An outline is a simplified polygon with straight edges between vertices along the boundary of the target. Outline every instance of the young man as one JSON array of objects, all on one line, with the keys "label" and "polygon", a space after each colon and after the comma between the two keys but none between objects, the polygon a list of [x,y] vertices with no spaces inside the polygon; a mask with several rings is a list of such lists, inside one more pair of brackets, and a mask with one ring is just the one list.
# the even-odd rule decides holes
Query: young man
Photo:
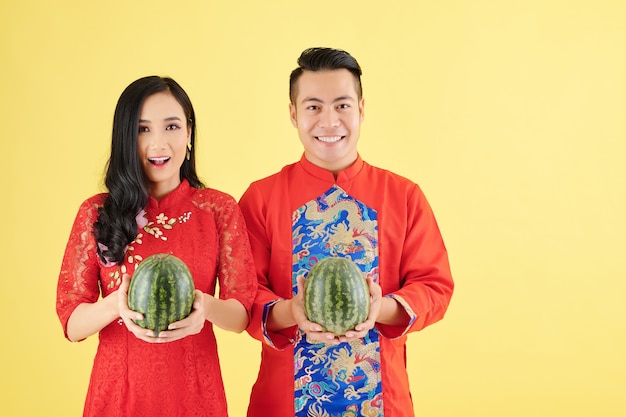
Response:
[{"label": "young man", "polygon": [[[433,214],[419,187],[414,183],[393,173],[369,165],[360,158],[357,147],[364,112],[359,63],[345,51],[327,48],[311,48],[303,52],[290,79],[290,117],[304,147],[302,159],[269,177],[252,183],[241,198],[240,205],[247,223],[259,282],[259,291],[253,306],[249,334],[263,342],[259,376],[253,388],[248,413],[248,417],[370,416],[413,417],[405,357],[407,333],[420,330],[443,317],[454,290],[446,250]],[[368,319],[340,336],[325,332],[320,325],[307,320],[303,305],[303,280],[316,261],[331,256],[348,257],[356,263],[367,277],[372,301]]]}]

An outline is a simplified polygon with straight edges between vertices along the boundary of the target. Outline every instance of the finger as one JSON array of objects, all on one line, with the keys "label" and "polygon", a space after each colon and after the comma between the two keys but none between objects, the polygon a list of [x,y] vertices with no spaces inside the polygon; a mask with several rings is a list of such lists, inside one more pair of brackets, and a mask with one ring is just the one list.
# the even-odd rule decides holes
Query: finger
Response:
[{"label": "finger", "polygon": [[130,279],[129,275],[123,273],[122,277],[122,281],[117,291],[117,304],[118,312],[119,316],[123,319],[129,316],[131,311],[128,306],[128,291]]},{"label": "finger", "polygon": [[194,300],[193,307],[194,309],[198,309],[203,305],[204,299],[204,293],[200,290],[196,289],[194,292]]},{"label": "finger", "polygon": [[[120,305],[120,316],[125,322],[128,321],[132,323],[136,321],[143,320],[144,318],[143,314],[136,312],[132,310],[126,305],[121,304],[123,305]],[[141,326],[136,326],[139,327]]]},{"label": "finger", "polygon": [[349,342],[360,339],[364,338],[369,332],[370,328],[368,327],[367,329],[361,330],[360,331],[355,329],[347,331],[345,335],[339,337],[342,342]]},{"label": "finger", "polygon": [[133,331],[130,332],[138,339],[151,343],[156,343],[159,338],[155,336],[153,332],[152,331],[140,328],[137,332]]},{"label": "finger", "polygon": [[191,326],[193,322],[190,318],[189,315],[187,318],[171,323],[168,326],[168,330],[173,330],[185,328]]},{"label": "finger", "polygon": [[298,276],[297,279],[297,295],[298,297],[303,298],[304,294],[304,284],[305,280],[303,276]]},{"label": "finger", "polygon": [[146,342],[154,344],[159,343],[164,343],[168,341],[169,340],[160,337],[160,334],[159,337],[148,336],[141,334],[139,335],[135,335],[137,338]]},{"label": "finger", "polygon": [[341,340],[332,333],[325,332],[327,333],[306,333],[307,342],[312,343],[338,344]]},{"label": "finger", "polygon": [[369,276],[367,279],[369,291],[370,291],[370,295],[374,298],[379,297],[382,295],[382,289],[379,284],[378,284],[374,281],[373,277]]},{"label": "finger", "polygon": [[324,330],[322,326],[315,323],[309,322],[310,324],[308,327],[308,331],[321,334],[323,331]]},{"label": "finger", "polygon": [[161,332],[157,338],[155,338],[155,343],[170,343],[179,340],[183,339],[185,336],[184,334],[180,334],[168,332],[168,333]]},{"label": "finger", "polygon": [[170,341],[174,338],[175,338],[178,332],[174,330],[163,330],[158,333],[158,337],[156,337],[156,339],[160,339],[164,341]]},{"label": "finger", "polygon": [[123,319],[125,325],[128,330],[136,335],[148,335],[146,336],[152,337],[151,330],[145,328],[137,324],[137,322],[141,322],[139,320],[135,321],[134,316],[128,316]]},{"label": "finger", "polygon": [[335,334],[327,332],[321,334],[323,339],[327,341],[333,341],[337,342],[338,341],[338,337]]},{"label": "finger", "polygon": [[360,331],[352,330],[345,333],[344,337],[349,340],[353,340],[362,338],[366,336],[368,332],[368,330],[362,330]]},{"label": "finger", "polygon": [[356,325],[355,326],[354,330],[359,331],[369,330],[375,326],[377,315],[375,312],[373,315],[371,311],[370,314],[365,321],[361,322]]},{"label": "finger", "polygon": [[306,315],[303,310],[296,309],[293,313],[298,325],[303,331],[308,332],[315,332],[319,333],[324,331],[324,327],[319,324],[311,321],[306,317]]},{"label": "finger", "polygon": [[173,328],[168,326],[168,330],[161,331],[158,336],[164,342],[170,342],[178,340],[191,335],[199,333],[202,327],[190,326],[184,327],[177,327]]},{"label": "finger", "polygon": [[122,280],[119,287],[119,291],[120,291],[125,295],[127,295],[129,286],[130,284],[130,275],[124,273],[123,275],[122,273]]}]

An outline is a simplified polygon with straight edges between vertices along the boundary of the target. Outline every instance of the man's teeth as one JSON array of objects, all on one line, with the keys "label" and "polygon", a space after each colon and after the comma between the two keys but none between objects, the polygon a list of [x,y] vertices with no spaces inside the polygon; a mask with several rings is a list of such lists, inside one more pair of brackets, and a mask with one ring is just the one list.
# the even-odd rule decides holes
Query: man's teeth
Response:
[{"label": "man's teeth", "polygon": [[343,137],[341,136],[317,136],[317,139],[323,142],[328,143],[333,143],[338,141]]}]

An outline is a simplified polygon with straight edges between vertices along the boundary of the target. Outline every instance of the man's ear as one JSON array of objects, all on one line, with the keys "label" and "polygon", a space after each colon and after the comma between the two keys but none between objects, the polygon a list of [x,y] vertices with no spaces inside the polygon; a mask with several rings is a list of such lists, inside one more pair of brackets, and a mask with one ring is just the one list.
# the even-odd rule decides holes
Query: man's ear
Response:
[{"label": "man's ear", "polygon": [[293,126],[297,128],[297,114],[296,107],[293,103],[289,103],[289,107],[290,119]]},{"label": "man's ear", "polygon": [[364,99],[362,96],[360,100],[359,101],[359,105],[358,103],[360,118],[360,123],[363,123],[364,119]]}]

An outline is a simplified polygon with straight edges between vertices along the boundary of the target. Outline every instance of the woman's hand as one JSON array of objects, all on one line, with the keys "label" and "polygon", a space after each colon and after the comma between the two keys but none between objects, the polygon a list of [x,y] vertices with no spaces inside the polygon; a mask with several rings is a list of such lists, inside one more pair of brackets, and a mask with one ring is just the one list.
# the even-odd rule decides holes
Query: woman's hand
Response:
[{"label": "woman's hand", "polygon": [[141,340],[151,343],[155,343],[159,342],[159,338],[155,338],[152,330],[143,328],[137,325],[133,320],[139,320],[143,319],[143,314],[130,310],[128,303],[128,291],[130,283],[130,276],[127,274],[123,274],[122,281],[118,290],[117,291],[117,297],[119,316],[126,326],[128,330]]},{"label": "woman's hand", "polygon": [[169,342],[181,339],[189,335],[200,333],[204,325],[204,294],[198,290],[195,291],[195,297],[192,311],[188,317],[180,321],[169,324],[168,330],[159,332],[156,338],[153,330],[143,328],[137,325],[133,320],[140,320],[144,318],[142,314],[131,310],[128,306],[128,290],[130,282],[130,276],[126,274],[122,278],[122,282],[118,291],[118,303],[119,315],[130,332],[140,339],[149,343],[160,343]]},{"label": "woman's hand", "polygon": [[170,342],[181,339],[187,336],[197,334],[203,329],[206,319],[206,313],[207,303],[205,301],[205,296],[210,297],[209,295],[205,294],[202,291],[195,289],[195,297],[192,310],[189,316],[179,321],[171,323],[168,327],[168,330],[162,331],[158,334],[157,343]]}]

